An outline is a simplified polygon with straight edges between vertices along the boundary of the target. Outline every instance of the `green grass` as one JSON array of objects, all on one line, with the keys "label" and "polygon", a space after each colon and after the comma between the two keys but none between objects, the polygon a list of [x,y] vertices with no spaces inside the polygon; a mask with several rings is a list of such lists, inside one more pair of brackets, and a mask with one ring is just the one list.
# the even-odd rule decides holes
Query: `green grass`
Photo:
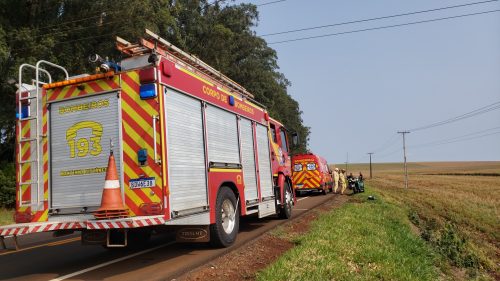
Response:
[{"label": "green grass", "polygon": [[[294,239],[296,246],[282,256],[273,264],[258,274],[258,280],[435,280],[439,278],[439,270],[436,266],[438,258],[431,249],[411,228],[407,213],[402,207],[385,201],[375,192],[371,189],[367,189],[366,193],[352,197],[350,203],[322,215],[313,223],[309,232]],[[374,201],[367,200],[368,194],[373,194],[378,198]]]},{"label": "green grass", "polygon": [[12,224],[14,223],[13,218],[14,209],[8,209],[0,208],[0,225],[5,225]]}]

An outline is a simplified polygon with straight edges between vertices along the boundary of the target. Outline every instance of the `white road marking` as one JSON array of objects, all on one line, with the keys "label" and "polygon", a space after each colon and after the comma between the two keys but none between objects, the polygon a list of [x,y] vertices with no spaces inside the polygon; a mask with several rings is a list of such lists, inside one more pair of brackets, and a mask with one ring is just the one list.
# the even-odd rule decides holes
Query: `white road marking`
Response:
[{"label": "white road marking", "polygon": [[72,273],[53,279],[49,280],[52,281],[59,281],[67,279],[81,274],[101,268],[124,260],[150,252],[154,251],[161,248],[171,245],[175,243],[175,241],[173,241],[166,244],[161,245],[148,249],[129,255],[103,263],[99,264],[95,266],[91,267]]},{"label": "white road marking", "polygon": [[304,197],[299,199],[297,199],[297,203],[298,202],[305,199],[309,198],[309,195],[308,197]]}]

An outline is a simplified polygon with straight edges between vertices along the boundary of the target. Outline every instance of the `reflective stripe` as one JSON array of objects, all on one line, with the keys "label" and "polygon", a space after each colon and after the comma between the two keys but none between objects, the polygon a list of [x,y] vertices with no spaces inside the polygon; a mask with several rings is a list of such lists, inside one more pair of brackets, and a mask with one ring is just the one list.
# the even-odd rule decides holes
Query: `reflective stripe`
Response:
[{"label": "reflective stripe", "polygon": [[119,180],[106,180],[105,182],[104,189],[111,189],[120,188],[119,184]]}]

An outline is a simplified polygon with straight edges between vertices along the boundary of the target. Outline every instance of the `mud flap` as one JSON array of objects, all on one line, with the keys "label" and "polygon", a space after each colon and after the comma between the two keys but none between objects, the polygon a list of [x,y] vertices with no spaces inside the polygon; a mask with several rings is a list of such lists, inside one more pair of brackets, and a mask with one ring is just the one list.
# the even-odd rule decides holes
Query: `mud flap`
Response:
[{"label": "mud flap", "polygon": [[188,226],[182,227],[177,229],[176,234],[176,240],[177,242],[186,243],[198,243],[209,242],[210,240],[210,228],[207,224],[207,226],[199,226],[195,225],[197,226]]},{"label": "mud flap", "polygon": [[267,216],[276,214],[277,209],[276,208],[275,198],[271,198],[271,200],[268,200],[260,203],[259,206],[259,218],[262,218]]}]

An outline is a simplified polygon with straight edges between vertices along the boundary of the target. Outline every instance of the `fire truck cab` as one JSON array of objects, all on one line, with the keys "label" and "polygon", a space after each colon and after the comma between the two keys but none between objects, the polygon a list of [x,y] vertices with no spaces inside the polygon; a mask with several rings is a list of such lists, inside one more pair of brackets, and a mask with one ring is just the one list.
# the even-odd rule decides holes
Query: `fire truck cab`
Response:
[{"label": "fire truck cab", "polygon": [[[292,190],[290,150],[287,131],[281,123],[271,118],[264,107],[255,101],[247,90],[197,58],[184,52],[147,29],[146,34],[136,45],[117,37],[117,47],[127,57],[119,63],[109,62],[95,55],[91,60],[101,65],[101,74],[70,76],[64,68],[46,61],[40,61],[35,65],[22,64],[19,70],[19,89],[17,93],[17,199],[14,225],[0,227],[0,238],[44,231],[72,232],[81,230],[83,243],[122,246],[127,245],[127,235],[136,232],[144,233],[159,227],[176,229],[178,241],[212,242],[216,246],[229,246],[234,242],[238,231],[240,216],[256,214],[259,218],[277,214],[281,218],[290,218],[295,198]],[[122,200],[129,216],[120,218],[96,219],[93,214],[100,206],[110,149],[114,151]],[[23,84],[23,73],[31,69],[36,80],[33,85]],[[53,83],[51,77],[53,69],[62,72],[67,79]]]}]

